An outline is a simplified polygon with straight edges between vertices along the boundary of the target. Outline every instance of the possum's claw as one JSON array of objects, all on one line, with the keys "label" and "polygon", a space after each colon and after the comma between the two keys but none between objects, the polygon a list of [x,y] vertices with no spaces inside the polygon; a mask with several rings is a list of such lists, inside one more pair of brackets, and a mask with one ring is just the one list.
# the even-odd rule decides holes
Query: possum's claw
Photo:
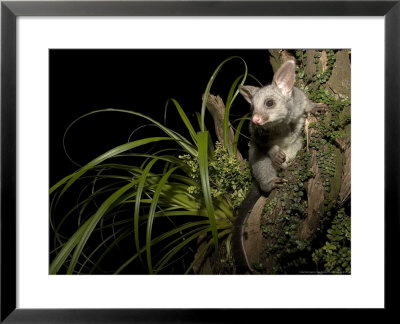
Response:
[{"label": "possum's claw", "polygon": [[273,156],[272,158],[272,162],[275,164],[279,166],[283,164],[284,163],[286,159],[286,155],[282,150],[278,150]]},{"label": "possum's claw", "polygon": [[275,178],[271,180],[270,184],[271,190],[273,189],[282,187],[284,184],[288,182],[286,179],[278,177],[275,177]]}]

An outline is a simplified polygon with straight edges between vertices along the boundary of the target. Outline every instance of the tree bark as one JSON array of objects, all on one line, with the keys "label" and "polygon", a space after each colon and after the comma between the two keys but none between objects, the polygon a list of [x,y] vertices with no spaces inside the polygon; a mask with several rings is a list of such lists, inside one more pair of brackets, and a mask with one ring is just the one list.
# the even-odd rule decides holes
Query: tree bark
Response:
[{"label": "tree bark", "polygon": [[[207,108],[213,118],[215,128],[215,132],[219,142],[224,145],[224,137],[223,133],[224,127],[224,123],[225,105],[222,99],[219,95],[215,96],[216,95],[209,94],[207,101]],[[228,145],[233,146],[234,142],[234,133],[231,125],[229,122],[228,141]],[[243,158],[238,149],[237,151],[237,159],[241,162],[243,162]]]},{"label": "tree bark", "polygon": [[[263,197],[256,203],[273,207],[266,211],[261,208],[256,208],[252,214],[252,222],[257,224],[256,219],[260,219],[261,226],[268,224],[270,229],[266,235],[260,227],[257,234],[253,229],[252,234],[247,237],[246,250],[249,259],[259,261],[263,266],[266,273],[276,273],[280,255],[282,251],[278,249],[265,252],[265,246],[275,246],[285,233],[282,233],[284,226],[297,226],[296,239],[302,241],[308,241],[310,245],[313,238],[320,228],[324,214],[334,205],[342,206],[350,200],[351,176],[351,153],[350,124],[346,125],[343,130],[344,135],[335,140],[336,146],[330,149],[335,157],[332,163],[335,171],[330,180],[331,184],[328,192],[324,187],[321,171],[321,146],[318,150],[309,146],[316,128],[309,129],[309,125],[317,125],[321,122],[313,115],[309,115],[306,120],[305,131],[307,140],[306,149],[311,155],[308,168],[315,175],[307,182],[307,212],[306,217],[295,224],[290,219],[284,222],[276,221],[283,217],[287,209],[286,205],[276,203],[282,195],[282,191],[274,190],[267,198]],[[350,61],[348,51],[343,50],[336,53],[336,60],[330,77],[325,88],[338,99],[345,99],[350,98]],[[326,52],[322,51],[318,64],[314,64],[316,50],[306,50],[307,55],[305,71],[306,84],[313,89],[314,85],[311,81],[318,71],[325,71],[327,67],[327,57]],[[287,50],[271,50],[271,63],[275,71],[284,61],[294,58]],[[263,236],[263,249],[254,249],[254,243],[259,241]],[[290,169],[285,172],[285,177],[290,182],[293,178],[293,173]],[[345,114],[350,114],[350,107],[346,107],[341,114],[342,119]],[[329,143],[322,146],[322,152],[327,151]],[[331,117],[329,112],[327,119]]]},{"label": "tree bark", "polygon": [[[351,109],[349,105],[340,112],[338,121],[341,127],[335,126],[336,133],[331,133],[335,136],[330,142],[322,140],[321,130],[330,127],[335,121],[333,117],[334,111],[329,112],[322,120],[314,115],[308,114],[305,125],[305,133],[306,141],[302,151],[303,161],[299,157],[284,172],[284,176],[288,181],[287,187],[274,190],[266,197],[261,197],[255,205],[251,213],[245,228],[244,245],[248,259],[265,273],[270,274],[279,272],[280,261],[284,253],[283,249],[288,249],[288,237],[301,248],[303,243],[311,246],[316,236],[321,233],[325,216],[335,208],[339,208],[350,201],[351,193],[351,126],[349,121]],[[339,50],[335,52],[335,61],[332,67],[332,55],[325,50],[307,50],[302,52],[303,58],[302,65],[304,69],[298,79],[296,86],[311,94],[317,90],[322,90],[338,100],[351,99],[350,79],[351,73],[350,55],[348,50]],[[223,143],[223,122],[225,107],[221,97],[210,95],[207,102],[207,107],[214,119],[215,129],[219,141]],[[296,60],[294,52],[287,50],[270,50],[270,62],[275,72],[283,62],[290,60]],[[300,181],[299,172],[306,174],[313,174],[304,181]],[[230,144],[233,144],[233,130],[230,128],[229,137]],[[242,155],[238,152],[238,159],[242,161]],[[318,78],[322,79],[323,84],[316,82]],[[297,214],[297,207],[301,216],[292,217]]]}]

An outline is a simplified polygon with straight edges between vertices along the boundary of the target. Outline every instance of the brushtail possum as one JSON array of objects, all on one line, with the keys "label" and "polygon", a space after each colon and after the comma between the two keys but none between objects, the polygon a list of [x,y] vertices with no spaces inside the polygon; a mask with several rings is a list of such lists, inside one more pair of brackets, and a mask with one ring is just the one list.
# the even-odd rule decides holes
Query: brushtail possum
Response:
[{"label": "brushtail possum", "polygon": [[302,91],[294,86],[295,78],[295,61],[288,60],[275,72],[272,84],[261,88],[250,86],[239,86],[239,92],[251,105],[250,139],[249,162],[254,180],[249,193],[238,210],[233,233],[233,247],[237,273],[243,273],[249,271],[254,272],[247,258],[243,244],[243,229],[251,210],[261,194],[267,195],[274,189],[284,184],[285,180],[277,176],[278,168],[286,168],[290,161],[294,159],[297,153],[302,148],[302,133],[307,112],[327,110],[325,105],[311,102]]}]

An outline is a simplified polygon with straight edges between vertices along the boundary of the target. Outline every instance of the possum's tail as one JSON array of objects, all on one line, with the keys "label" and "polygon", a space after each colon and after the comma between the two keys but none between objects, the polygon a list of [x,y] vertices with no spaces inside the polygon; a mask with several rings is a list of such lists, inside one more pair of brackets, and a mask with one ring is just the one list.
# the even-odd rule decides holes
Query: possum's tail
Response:
[{"label": "possum's tail", "polygon": [[244,247],[244,240],[243,236],[245,223],[246,223],[253,207],[261,195],[260,189],[257,184],[253,182],[251,189],[239,208],[235,222],[233,231],[232,240],[233,255],[235,260],[236,272],[242,274],[248,271],[254,272],[254,271],[249,263]]}]

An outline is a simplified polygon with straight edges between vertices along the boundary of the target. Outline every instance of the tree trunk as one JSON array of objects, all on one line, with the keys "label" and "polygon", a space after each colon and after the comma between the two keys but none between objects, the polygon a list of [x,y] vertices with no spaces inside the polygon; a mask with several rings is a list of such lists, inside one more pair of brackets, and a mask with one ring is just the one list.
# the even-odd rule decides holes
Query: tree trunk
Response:
[{"label": "tree trunk", "polygon": [[[263,204],[264,208],[255,208],[249,218],[250,235],[245,235],[245,245],[248,258],[266,273],[286,273],[312,269],[309,264],[303,266],[300,264],[311,262],[303,257],[309,252],[318,247],[314,243],[314,239],[325,237],[330,218],[343,206],[350,203],[350,167],[351,163],[350,118],[350,101],[342,101],[350,99],[350,56],[348,50],[336,51],[334,63],[327,51],[306,50],[301,52],[303,59],[300,64],[296,86],[304,90],[316,102],[326,102],[332,110],[325,116],[315,116],[310,114],[307,118],[305,126],[305,144],[297,159],[283,173],[288,182],[283,188],[272,191],[268,197],[262,197],[256,205]],[[285,61],[296,57],[292,52],[284,50],[270,50],[271,62],[274,71]],[[254,230],[259,223],[258,232]],[[263,246],[256,250],[254,246]],[[263,242],[259,244],[261,237]]]},{"label": "tree trunk", "polygon": [[[273,190],[267,197],[261,197],[255,205],[249,217],[244,236],[244,243],[247,256],[253,267],[262,273],[270,274],[277,273],[314,273],[317,268],[315,262],[321,262],[324,258],[326,236],[339,211],[346,207],[345,216],[350,217],[350,169],[351,163],[350,114],[351,110],[350,103],[351,94],[350,83],[351,69],[350,54],[349,50],[300,50],[296,51],[284,50],[270,50],[270,60],[274,73],[284,61],[291,59],[297,61],[297,75],[296,86],[304,91],[312,101],[327,104],[330,109],[329,113],[318,115],[308,114],[305,125],[305,139],[303,147],[296,158],[286,170],[281,170],[281,175],[289,181],[281,188]],[[217,135],[220,141],[223,127],[224,105],[220,98],[210,95],[207,107],[213,116]],[[347,261],[329,259],[330,264],[325,269],[332,269],[340,261],[344,268]],[[341,247],[329,245],[333,249],[346,248],[349,243],[344,239],[339,239]],[[213,259],[214,269],[218,268],[218,260]],[[242,157],[239,152],[237,156],[241,161]],[[318,250],[318,257],[312,252]],[[343,237],[342,233],[338,233],[338,238]],[[212,267],[208,266],[208,273]],[[332,239],[332,235],[327,235]]]}]

